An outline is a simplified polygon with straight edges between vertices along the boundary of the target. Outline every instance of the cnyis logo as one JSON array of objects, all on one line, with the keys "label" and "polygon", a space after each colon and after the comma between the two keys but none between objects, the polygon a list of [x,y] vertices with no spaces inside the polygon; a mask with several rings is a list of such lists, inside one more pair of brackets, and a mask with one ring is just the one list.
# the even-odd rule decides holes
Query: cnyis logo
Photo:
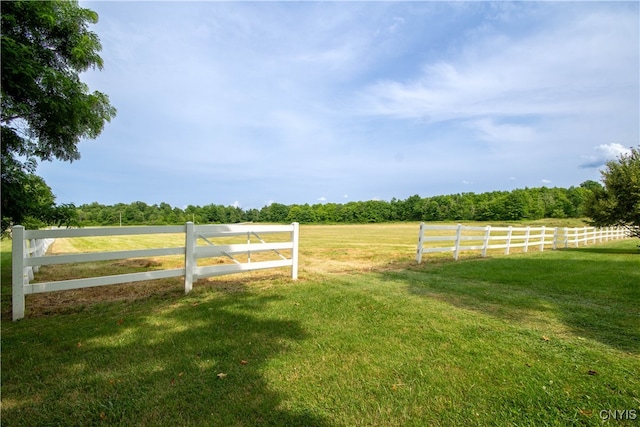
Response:
[{"label": "cnyis logo", "polygon": [[636,409],[627,409],[623,410],[601,410],[599,413],[600,418],[603,420],[637,420],[638,416]]}]

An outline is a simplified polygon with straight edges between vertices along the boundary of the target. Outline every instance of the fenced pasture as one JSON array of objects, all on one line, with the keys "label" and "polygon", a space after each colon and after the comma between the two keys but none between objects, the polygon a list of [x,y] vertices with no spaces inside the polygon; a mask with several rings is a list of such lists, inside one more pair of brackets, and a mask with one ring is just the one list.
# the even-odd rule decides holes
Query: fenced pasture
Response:
[{"label": "fenced pasture", "polygon": [[[154,281],[155,292],[163,286],[171,293],[152,292],[136,299],[107,298],[138,289],[137,283],[27,295],[27,318],[11,323],[11,254],[7,242],[2,242],[2,426],[79,425],[215,425],[316,426],[603,425],[602,416],[616,410],[628,419],[609,419],[608,424],[635,425],[637,421],[629,419],[640,403],[640,288],[640,256],[635,239],[618,240],[559,250],[500,253],[481,259],[478,251],[464,253],[458,262],[450,262],[450,254],[417,266],[415,260],[417,223],[400,224],[301,226],[299,254],[299,280],[292,281],[286,268],[203,279],[185,296],[180,278]],[[84,263],[87,276],[108,272],[135,272],[138,264],[160,263],[152,268],[172,268],[179,255]],[[91,244],[101,253],[101,244],[81,238],[57,239],[49,253],[86,252]],[[125,239],[132,251],[156,246],[155,238],[169,245],[173,235]],[[66,294],[64,310],[43,310],[37,300]],[[35,278],[70,275],[64,265],[43,265]],[[106,296],[98,303],[83,298],[100,289]]]}]

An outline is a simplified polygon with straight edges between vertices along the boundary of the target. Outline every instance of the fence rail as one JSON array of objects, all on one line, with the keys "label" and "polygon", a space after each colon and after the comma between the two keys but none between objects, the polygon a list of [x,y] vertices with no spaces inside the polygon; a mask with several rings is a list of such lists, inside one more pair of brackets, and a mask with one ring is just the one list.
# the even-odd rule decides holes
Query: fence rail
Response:
[{"label": "fence rail", "polygon": [[[13,243],[12,252],[12,317],[14,321],[25,317],[25,295],[37,293],[134,282],[184,276],[185,293],[191,292],[194,282],[201,278],[270,268],[291,267],[292,279],[297,279],[298,268],[299,224],[295,223],[288,225],[197,225],[189,222],[182,226],[83,228],[79,229],[26,230],[21,226],[14,226],[12,232]],[[36,283],[31,283],[39,266],[102,261],[171,255],[181,255],[185,258],[183,267],[178,268],[86,278]],[[184,246],[133,250],[56,255],[46,255],[47,248],[57,238],[142,235],[154,235],[158,234],[184,234]],[[198,266],[198,260],[216,257],[227,257],[234,263],[203,266]],[[229,237],[246,236],[246,243],[234,244],[216,244],[212,240]],[[288,233],[289,238],[285,241],[267,243],[260,235]],[[252,253],[274,252],[278,260],[252,261]],[[246,263],[237,259],[238,254],[246,254]],[[289,258],[282,253],[289,253]]]},{"label": "fence rail", "polygon": [[421,264],[424,253],[453,252],[453,257],[457,260],[461,251],[481,251],[481,256],[486,257],[488,249],[504,249],[507,255],[512,248],[522,248],[525,253],[530,248],[537,248],[542,252],[546,246],[550,246],[554,249],[561,247],[566,248],[572,245],[577,247],[581,244],[594,243],[629,237],[629,231],[622,227],[606,227],[602,228],[588,227],[571,228],[561,227],[554,228],[544,227],[493,227],[489,225],[484,227],[456,225],[428,225],[421,222],[420,227],[416,257],[417,264]]}]

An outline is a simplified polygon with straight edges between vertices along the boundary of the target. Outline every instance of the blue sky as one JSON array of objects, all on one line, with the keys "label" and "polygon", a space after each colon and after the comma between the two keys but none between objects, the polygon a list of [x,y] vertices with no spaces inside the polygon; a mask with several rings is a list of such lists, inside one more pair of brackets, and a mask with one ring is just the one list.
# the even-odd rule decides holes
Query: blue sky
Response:
[{"label": "blue sky", "polygon": [[639,2],[83,2],[79,4],[98,12],[101,21],[91,29],[101,38],[104,70],[84,73],[81,78],[93,89],[106,93],[119,113],[97,139],[80,142],[81,159],[72,163],[44,162],[37,168],[61,203],[166,202],[174,206],[218,204],[257,209],[272,202],[294,204],[399,198],[544,186],[573,187],[588,179],[599,180],[602,164],[640,141],[640,45]]}]

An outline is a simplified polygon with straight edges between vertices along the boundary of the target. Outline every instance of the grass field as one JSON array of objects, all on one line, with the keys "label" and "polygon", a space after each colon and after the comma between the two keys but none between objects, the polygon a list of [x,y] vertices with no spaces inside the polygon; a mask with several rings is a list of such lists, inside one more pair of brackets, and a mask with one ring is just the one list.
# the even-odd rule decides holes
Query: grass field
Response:
[{"label": "grass field", "polygon": [[[601,411],[621,411],[619,417],[636,419],[608,419],[606,425],[638,425],[640,412],[640,256],[635,239],[573,249],[481,258],[469,253],[456,263],[448,256],[414,265],[418,224],[302,226],[300,246],[300,280],[292,282],[286,269],[251,273],[198,281],[192,293],[185,297],[180,280],[114,286],[27,296],[27,317],[19,322],[10,322],[10,254],[8,242],[2,242],[2,426],[83,425],[323,426],[602,425]],[[148,259],[149,264],[99,263],[86,267],[94,272],[137,269],[165,261]],[[51,250],[87,250],[89,244],[58,241]],[[41,269],[41,275],[66,275],[72,272],[52,269]]]}]

